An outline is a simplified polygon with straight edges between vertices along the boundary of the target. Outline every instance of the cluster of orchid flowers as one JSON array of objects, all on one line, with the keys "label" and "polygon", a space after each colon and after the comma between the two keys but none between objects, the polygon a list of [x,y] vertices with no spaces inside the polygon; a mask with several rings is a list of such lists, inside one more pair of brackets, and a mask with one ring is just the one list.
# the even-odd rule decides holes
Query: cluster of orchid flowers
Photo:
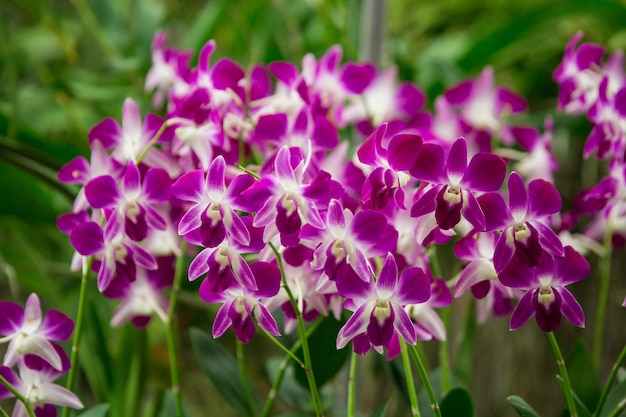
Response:
[{"label": "cluster of orchid flowers", "polygon": [[24,307],[11,302],[0,302],[0,343],[8,343],[0,369],[0,377],[14,388],[16,392],[12,392],[5,384],[0,384],[0,400],[11,398],[19,395],[21,397],[13,409],[12,417],[25,417],[29,415],[26,404],[30,407],[37,417],[57,417],[57,406],[61,406],[82,409],[83,405],[74,393],[53,382],[70,370],[70,360],[61,346],[57,343],[68,340],[74,329],[74,322],[64,314],[53,309],[42,315],[40,301],[37,295],[33,293],[28,298]]},{"label": "cluster of orchid flowers", "polygon": [[[417,340],[446,339],[446,329],[436,311],[469,290],[478,301],[478,319],[511,314],[510,329],[517,329],[534,316],[540,329],[548,333],[558,327],[562,317],[583,328],[584,312],[566,286],[587,277],[590,267],[568,230],[569,223],[560,221],[561,198],[551,180],[558,165],[551,151],[552,122],[548,119],[545,131],[511,123],[509,118],[526,110],[525,100],[506,88],[495,86],[493,70],[486,67],[476,79],[460,82],[435,99],[433,113],[423,108],[427,98],[415,84],[397,82],[395,68],[380,72],[369,63],[342,62],[341,48],[333,47],[319,60],[308,54],[299,68],[287,61],[254,66],[247,72],[227,57],[210,64],[215,45],[211,40],[200,50],[197,67],[190,67],[191,53],[167,46],[165,33],[158,33],[153,40],[153,65],[146,78],[146,91],[154,91],[153,106],[166,111],[165,119],[150,114],[143,120],[133,99],[124,101],[121,124],[107,118],[90,130],[91,161],[78,156],[59,171],[60,181],[82,185],[71,213],[59,217],[58,224],[77,251],[73,267],[91,267],[97,274],[97,287],[106,297],[121,300],[110,321],[115,326],[128,322],[144,327],[155,314],[167,322],[169,305],[163,293],[172,283],[175,258],[193,253],[188,279],[200,279],[199,296],[206,302],[221,304],[212,328],[216,338],[230,327],[244,344],[254,336],[257,324],[273,336],[281,333],[272,312],[282,309],[285,319],[283,332],[293,331],[298,313],[307,321],[332,313],[339,319],[344,309],[353,312],[335,340],[339,350],[352,341],[354,351],[362,355],[372,349],[398,354],[400,338],[413,345]],[[626,217],[620,215],[625,200],[624,137],[621,121],[622,54],[615,54],[602,69],[600,47],[584,45],[575,50],[578,34],[571,41],[555,77],[562,90],[558,107],[569,112],[587,111],[596,126],[585,151],[613,158],[611,177],[581,197],[581,204],[602,218],[592,228],[626,233]],[[434,247],[451,242],[463,268],[457,276],[447,281],[436,275]]]}]

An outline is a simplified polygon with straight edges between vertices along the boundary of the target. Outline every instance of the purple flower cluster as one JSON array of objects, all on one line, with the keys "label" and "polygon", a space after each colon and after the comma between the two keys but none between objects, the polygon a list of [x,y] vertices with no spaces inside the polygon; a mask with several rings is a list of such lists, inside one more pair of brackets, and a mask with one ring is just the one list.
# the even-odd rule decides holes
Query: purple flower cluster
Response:
[{"label": "purple flower cluster", "polygon": [[[0,343],[9,343],[0,368],[0,375],[20,393],[34,410],[38,417],[57,417],[57,405],[81,409],[83,405],[76,395],[64,388],[52,382],[70,370],[70,361],[64,350],[56,342],[68,340],[74,329],[74,322],[61,312],[52,309],[42,316],[40,302],[37,294],[30,294],[24,307],[11,302],[0,302]],[[24,417],[28,415],[24,403],[18,402],[14,408],[12,417]],[[4,385],[0,384],[0,400],[10,398],[14,395]],[[18,373],[13,369],[17,367]]]},{"label": "purple flower cluster", "polygon": [[[354,312],[337,336],[337,349],[352,341],[354,350],[362,355],[371,349],[398,352],[400,337],[409,343],[447,337],[436,311],[469,290],[480,302],[479,319],[512,313],[511,330],[521,326],[534,315],[541,331],[555,331],[563,315],[576,326],[584,326],[583,310],[565,286],[584,278],[590,267],[578,251],[561,241],[552,222],[561,209],[561,197],[551,181],[557,164],[551,151],[552,121],[548,118],[544,132],[511,122],[511,117],[525,110],[526,100],[505,88],[495,86],[493,69],[486,67],[476,79],[462,81],[434,100],[434,112],[425,109],[426,96],[416,85],[396,82],[395,68],[380,72],[369,63],[342,62],[341,48],[335,46],[319,59],[307,54],[300,68],[286,61],[254,66],[247,72],[228,58],[210,62],[216,43],[208,42],[200,52],[197,67],[190,67],[191,53],[168,47],[164,33],[157,33],[152,47],[153,65],[146,80],[146,89],[154,92],[154,106],[165,109],[165,120],[149,114],[143,122],[133,101],[127,98],[122,111],[122,125],[108,118],[90,131],[91,161],[77,157],[59,172],[61,181],[83,185],[72,213],[59,217],[59,228],[68,234],[78,254],[75,265],[91,256],[102,294],[122,300],[112,319],[114,326],[129,321],[143,327],[154,313],[166,320],[168,306],[160,292],[171,284],[173,263],[182,239],[197,247],[187,277],[201,280],[199,294],[203,301],[222,304],[212,328],[216,338],[231,327],[243,343],[251,340],[258,325],[275,336],[281,332],[272,314],[280,308],[285,314],[284,331],[292,331],[298,312],[308,321],[332,313],[339,319],[343,310]],[[564,91],[558,105],[567,111],[584,107],[593,115],[606,113],[600,107],[621,105],[615,57],[611,59],[596,97],[589,90],[598,54],[574,49],[575,38],[555,76]],[[454,241],[454,252],[464,265],[459,275],[448,283],[433,273],[431,247]],[[626,189],[622,168],[620,180],[603,186],[616,192]],[[604,155],[624,154],[622,147],[613,140]],[[584,200],[587,205],[608,205],[592,192]],[[351,128],[360,139],[352,143],[342,139]]]}]

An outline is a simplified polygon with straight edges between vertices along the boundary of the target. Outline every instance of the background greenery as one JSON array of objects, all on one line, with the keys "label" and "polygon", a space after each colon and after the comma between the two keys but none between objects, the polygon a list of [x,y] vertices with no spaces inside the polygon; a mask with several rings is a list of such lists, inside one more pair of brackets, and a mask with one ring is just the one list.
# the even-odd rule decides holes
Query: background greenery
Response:
[{"label": "background greenery", "polygon": [[[55,217],[70,210],[75,190],[56,183],[56,171],[75,156],[88,154],[87,131],[108,115],[119,119],[124,98],[133,97],[147,113],[150,100],[143,90],[143,79],[150,66],[150,46],[153,33],[162,27],[170,31],[170,43],[197,52],[208,38],[217,40],[216,57],[228,56],[246,67],[249,63],[287,60],[298,64],[307,51],[319,56],[336,43],[343,47],[345,59],[361,59],[372,46],[363,40],[376,22],[367,17],[365,0],[188,1],[164,0],[1,0],[0,11],[0,299],[23,301],[32,290],[40,294],[45,308],[57,308],[71,315],[75,313],[79,278],[68,270],[72,252],[67,239],[56,230]],[[415,81],[426,91],[431,102],[443,89],[464,78],[477,75],[484,66],[493,65],[498,83],[507,85],[528,99],[530,111],[524,120],[542,127],[545,114],[555,114],[556,87],[550,77],[561,58],[565,44],[577,30],[585,31],[585,40],[603,43],[610,51],[626,47],[626,4],[617,1],[579,0],[474,1],[468,0],[422,1],[398,0],[387,3],[384,14],[375,15],[384,26],[380,67],[398,66],[401,79]],[[505,319],[476,329],[477,349],[473,356],[474,378],[471,388],[478,416],[514,415],[503,399],[510,394],[521,394],[546,415],[557,415],[563,404],[553,375],[556,371],[548,353],[547,343],[532,325],[510,334]],[[82,381],[95,392],[80,394],[88,406],[103,400],[107,395],[132,396],[132,382],[124,372],[136,366],[138,377],[149,372],[153,377],[147,385],[135,384],[139,399],[120,412],[122,416],[136,407],[148,415],[158,407],[167,384],[167,357],[160,324],[154,323],[144,335],[125,328],[110,332],[107,324],[112,306],[92,291]],[[215,416],[233,413],[217,396],[189,353],[188,329],[192,324],[209,331],[213,310],[200,304],[191,287],[183,296],[180,319],[184,366],[183,395],[194,415],[203,415],[200,410],[215,410]],[[557,179],[566,205],[581,184],[591,184],[602,167],[578,162],[582,143],[590,128],[582,118],[556,116],[555,146],[563,168]],[[605,375],[618,350],[624,345],[625,313],[619,306],[625,294],[620,268],[616,267],[609,315],[611,323],[601,375]],[[377,399],[383,398],[382,380],[365,381],[360,390],[362,411],[374,410]],[[577,294],[590,294],[582,303],[592,324],[595,287],[590,279],[574,289]],[[264,362],[250,364],[262,393],[267,391]],[[565,323],[561,332],[569,340],[588,336]],[[269,354],[263,341],[251,342],[264,360]],[[371,357],[361,370],[364,374],[380,364]],[[389,412],[404,415],[399,404]],[[232,349],[232,339],[225,338],[225,345]]]}]

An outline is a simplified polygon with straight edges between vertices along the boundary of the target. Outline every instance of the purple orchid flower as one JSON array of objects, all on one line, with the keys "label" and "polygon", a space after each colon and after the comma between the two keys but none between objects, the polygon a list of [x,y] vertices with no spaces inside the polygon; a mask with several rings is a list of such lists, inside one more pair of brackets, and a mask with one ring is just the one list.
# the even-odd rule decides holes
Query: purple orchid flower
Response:
[{"label": "purple orchid flower", "polygon": [[313,176],[308,170],[310,166],[311,150],[309,145],[309,151],[304,159],[296,149],[284,146],[279,150],[274,161],[274,167],[275,175],[265,175],[251,188],[245,197],[251,202],[257,201],[262,202],[262,206],[256,211],[255,206],[250,206],[249,212],[257,211],[254,222],[254,227],[265,227],[264,241],[270,241],[276,234],[280,234],[281,242],[285,247],[294,246],[299,242],[301,229],[304,224],[310,224],[313,228],[324,229],[324,224],[319,211],[325,209],[332,198],[339,198],[343,193],[343,187],[338,183],[330,178],[329,174],[323,171],[318,172],[308,184],[304,182],[305,175]]},{"label": "purple orchid flower", "polygon": [[546,223],[552,215],[558,212],[561,207],[561,197],[554,185],[544,180],[538,179],[531,181],[527,191],[523,180],[517,172],[512,172],[508,179],[509,207],[498,193],[489,193],[480,197],[481,204],[487,215],[490,230],[503,230],[496,245],[494,256],[494,266],[498,272],[502,271],[515,255],[529,266],[536,266],[543,248],[558,256],[563,256],[563,246],[557,235]]},{"label": "purple orchid flower", "polygon": [[110,175],[103,175],[90,181],[85,187],[85,195],[88,202],[93,208],[113,210],[116,214],[108,217],[108,221],[119,221],[123,224],[126,235],[136,241],[142,241],[147,236],[148,228],[163,230],[167,227],[166,219],[154,208],[169,200],[171,179],[165,170],[158,168],[152,168],[148,169],[142,181],[138,167],[131,161],[126,168],[121,182],[118,186],[118,181]]},{"label": "purple orchid flower", "polygon": [[570,245],[564,248],[564,257],[554,256],[542,249],[539,261],[535,267],[529,267],[515,257],[499,275],[499,279],[504,285],[514,288],[528,290],[520,299],[511,317],[510,329],[514,330],[522,326],[534,315],[540,329],[545,332],[551,332],[558,328],[562,315],[577,327],[584,327],[584,313],[580,305],[565,286],[581,280],[589,274],[590,266],[583,256],[574,250]]},{"label": "purple orchid flower", "polygon": [[112,220],[107,222],[104,230],[95,222],[87,222],[77,226],[70,231],[70,241],[77,252],[84,256],[96,256],[93,267],[98,270],[97,283],[98,287],[101,292],[106,289],[114,277],[122,278],[128,281],[134,281],[136,274],[136,267],[142,267],[152,271],[158,266],[153,256],[123,233],[119,222]]},{"label": "purple orchid flower", "polygon": [[70,337],[74,329],[74,323],[67,315],[52,309],[42,316],[40,301],[37,295],[33,293],[28,297],[24,308],[17,304],[10,302],[0,302],[0,337],[0,343],[10,342],[4,357],[3,365],[12,366],[20,360],[24,355],[29,354],[37,355],[47,362],[55,369],[62,370],[63,360],[66,355],[61,349],[61,355],[52,341],[65,341]]},{"label": "purple orchid flower", "polygon": [[598,89],[602,76],[599,70],[601,66],[601,60],[606,50],[601,45],[590,43],[584,43],[577,47],[578,42],[582,39],[583,33],[579,31],[571,38],[566,47],[562,61],[553,73],[553,78],[559,85],[558,109],[571,114],[581,114],[586,112],[596,101],[598,94]]},{"label": "purple orchid flower", "polygon": [[419,196],[410,212],[413,217],[419,217],[434,212],[439,227],[445,230],[453,228],[460,221],[462,216],[478,230],[485,231],[487,225],[483,211],[476,198],[475,193],[495,191],[499,189],[503,182],[506,172],[506,165],[503,159],[495,155],[481,152],[474,155],[468,165],[467,158],[467,145],[465,139],[459,138],[452,146],[444,163],[444,149],[439,145],[427,143],[423,145],[415,163],[409,172],[417,179],[428,182],[433,185],[429,190]]},{"label": "purple orchid flower", "polygon": [[609,77],[604,77],[601,82],[599,88],[599,95],[593,106],[589,109],[588,116],[591,121],[594,122],[594,127],[589,135],[584,147],[583,154],[586,158],[595,151],[597,158],[604,158],[606,157],[618,159],[622,161],[626,159],[626,128],[623,121],[626,114],[626,86],[623,86],[614,93],[609,92]]},{"label": "purple orchid flower", "polygon": [[541,134],[538,130],[533,127],[527,126],[516,126],[511,129],[512,134],[520,145],[526,152],[519,154],[511,149],[499,150],[499,154],[516,161],[513,165],[513,170],[517,172],[528,181],[536,179],[543,179],[554,184],[554,173],[558,168],[559,164],[552,151],[552,141],[553,121],[551,117],[546,117],[544,125],[544,132]]},{"label": "purple orchid flower", "polygon": [[212,161],[206,174],[201,170],[196,170],[185,174],[172,185],[172,194],[182,200],[194,203],[181,219],[178,228],[178,233],[186,237],[194,230],[200,229],[202,241],[197,243],[207,247],[215,247],[223,241],[227,234],[243,245],[248,245],[250,241],[250,233],[235,210],[245,211],[247,207],[240,203],[240,194],[254,183],[254,178],[248,174],[242,174],[235,177],[230,184],[226,187],[226,165],[225,160],[221,155]]},{"label": "purple orchid flower", "polygon": [[216,316],[213,326],[213,334],[215,338],[219,337],[231,326],[241,342],[248,343],[256,331],[253,319],[256,319],[257,323],[274,336],[280,335],[276,322],[264,304],[264,300],[268,299],[276,295],[280,289],[281,277],[280,271],[275,265],[264,262],[257,262],[249,266],[255,281],[255,290],[232,280],[230,286],[222,290],[216,290],[205,284],[206,280],[201,284],[199,291],[200,296],[204,301],[214,303],[223,303]]},{"label": "purple orchid flower", "polygon": [[353,269],[359,278],[365,282],[371,279],[372,271],[368,259],[377,256],[382,256],[395,249],[398,233],[388,224],[384,214],[371,210],[363,210],[354,215],[349,209],[344,209],[338,200],[332,199],[329,204],[325,219],[325,229],[305,228],[302,233],[302,238],[319,243],[314,253],[312,265],[314,269],[323,269],[327,276],[332,280],[340,279],[346,273],[344,269],[349,268]]},{"label": "purple orchid flower", "polygon": [[379,209],[385,206],[390,199],[400,208],[404,208],[404,188],[411,179],[408,173],[409,169],[416,163],[416,159],[422,144],[421,137],[409,133],[405,133],[401,130],[401,123],[384,123],[375,130],[364,142],[357,151],[359,161],[368,166],[373,167],[373,171],[369,173],[362,187],[362,199],[365,208]]},{"label": "purple orchid flower", "polygon": [[[48,362],[37,356],[28,354],[18,361],[19,376],[10,368],[6,366],[0,366],[0,373],[29,403],[33,408],[37,417],[57,417],[56,405],[78,409],[82,409],[83,405],[78,397],[74,393],[52,382],[70,370],[70,361],[59,346],[55,346],[56,355],[64,359],[59,369],[55,369]],[[17,402],[12,413],[12,417],[29,417],[26,409],[21,402]],[[14,395],[0,383],[0,400],[10,398]]]},{"label": "purple orchid flower", "polygon": [[[388,347],[394,333],[398,332],[407,343],[414,344],[418,338],[412,321],[403,307],[409,304],[418,304],[427,301],[430,296],[430,280],[421,268],[414,267],[406,268],[398,277],[398,267],[393,256],[389,253],[386,257],[377,280],[372,279],[367,282],[362,280],[354,274],[348,274],[346,278],[337,282],[338,293],[347,298],[346,308],[354,308],[354,313],[340,330],[337,337],[337,349],[341,349],[347,345],[349,341],[358,338],[354,344],[354,352],[364,355],[371,346],[381,353],[382,347]],[[363,343],[366,336],[368,343]]]}]

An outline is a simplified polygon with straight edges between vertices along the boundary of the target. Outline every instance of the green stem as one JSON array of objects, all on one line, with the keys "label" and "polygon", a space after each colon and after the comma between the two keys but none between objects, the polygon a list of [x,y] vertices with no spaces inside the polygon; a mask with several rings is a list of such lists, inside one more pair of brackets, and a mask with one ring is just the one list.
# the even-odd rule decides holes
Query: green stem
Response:
[{"label": "green stem", "polygon": [[417,349],[415,345],[409,345],[408,348],[415,363],[419,374],[423,384],[428,396],[433,413],[435,417],[442,417],[441,412],[432,384],[430,380],[426,369]]},{"label": "green stem", "polygon": [[594,413],[594,417],[598,417],[604,405],[609,393],[616,378],[621,365],[626,359],[626,347],[625,345],[614,365],[604,387],[597,405],[597,407]]},{"label": "green stem", "polygon": [[400,337],[402,356],[403,367],[404,367],[407,386],[411,407],[411,415],[414,417],[420,417],[420,413],[419,408],[415,387],[412,370],[406,342]]},{"label": "green stem", "polygon": [[174,398],[176,412],[179,417],[184,417],[184,410],[182,398],[180,391],[180,376],[178,364],[175,331],[175,322],[174,318],[180,289],[180,285],[184,268],[184,261],[187,244],[183,239],[180,248],[180,253],[176,261],[174,278],[170,295],[167,322],[165,327],[168,350],[168,355],[170,367],[170,373],[171,387]]},{"label": "green stem", "polygon": [[[80,342],[82,331],[85,312],[87,287],[89,274],[93,261],[93,255],[84,260],[79,297],[78,307],[70,360],[70,368],[67,379],[66,388],[72,392],[78,365],[78,358]],[[62,417],[69,417],[69,408],[64,406]]]},{"label": "green stem", "polygon": [[165,130],[169,126],[167,122],[167,121],[163,123],[159,129],[151,139],[150,141],[138,156],[136,160],[136,164],[139,164],[145,157],[151,148],[154,146]]},{"label": "green stem", "polygon": [[596,315],[593,355],[593,362],[596,369],[599,369],[602,353],[602,348],[604,329],[604,325],[607,303],[609,295],[609,287],[611,271],[612,243],[612,230],[609,219],[605,233],[603,245],[605,251],[599,263],[600,285]]},{"label": "green stem", "polygon": [[568,373],[567,368],[557,341],[555,336],[553,332],[548,332],[547,335],[550,342],[563,383],[562,387],[563,389],[567,404],[570,413],[570,417],[577,417],[577,413],[570,381]]},{"label": "green stem", "polygon": [[236,342],[236,355],[241,379],[244,387],[246,398],[252,410],[256,410],[256,405],[250,387],[250,382],[246,370],[244,356],[243,343],[237,339]]},{"label": "green stem", "polygon": [[[441,376],[441,383],[442,395],[445,395],[451,388],[451,377],[449,355],[449,337],[447,337],[443,340],[439,341],[439,364]],[[449,330],[450,314],[450,307],[441,308],[441,319],[446,329]]]},{"label": "green stem", "polygon": [[0,416],[3,417],[9,417],[5,410],[4,409],[0,407]]},{"label": "green stem", "polygon": [[626,398],[621,401],[620,402],[608,416],[609,417],[618,417],[626,407]]},{"label": "green stem", "polygon": [[282,258],[276,247],[270,242],[269,245],[275,254],[281,275],[282,284],[288,296],[297,318],[297,326],[299,337],[302,341],[302,348],[305,366],[304,370],[306,375],[316,416],[321,417],[325,416],[323,406],[314,375],[308,342],[306,335],[306,330],[302,314],[286,280]]},{"label": "green stem", "polygon": [[[268,417],[271,411],[288,365],[293,358],[304,370],[306,368],[304,364],[294,353],[300,348],[302,343],[301,340],[297,340],[291,348],[292,349],[287,349],[280,341],[264,329],[260,327],[269,338],[274,343],[282,349],[287,352],[287,356],[281,361],[278,373],[274,382],[268,394],[267,399],[262,410],[261,417]],[[306,337],[307,339],[312,334],[322,321],[321,317],[308,328]]]},{"label": "green stem", "polygon": [[0,374],[0,383],[6,387],[19,401],[23,403],[28,413],[29,417],[35,417],[35,414],[31,405],[27,399],[7,380]]},{"label": "green stem", "polygon": [[349,372],[348,388],[347,413],[347,417],[355,417],[355,391],[356,373],[358,354],[352,351]]}]

